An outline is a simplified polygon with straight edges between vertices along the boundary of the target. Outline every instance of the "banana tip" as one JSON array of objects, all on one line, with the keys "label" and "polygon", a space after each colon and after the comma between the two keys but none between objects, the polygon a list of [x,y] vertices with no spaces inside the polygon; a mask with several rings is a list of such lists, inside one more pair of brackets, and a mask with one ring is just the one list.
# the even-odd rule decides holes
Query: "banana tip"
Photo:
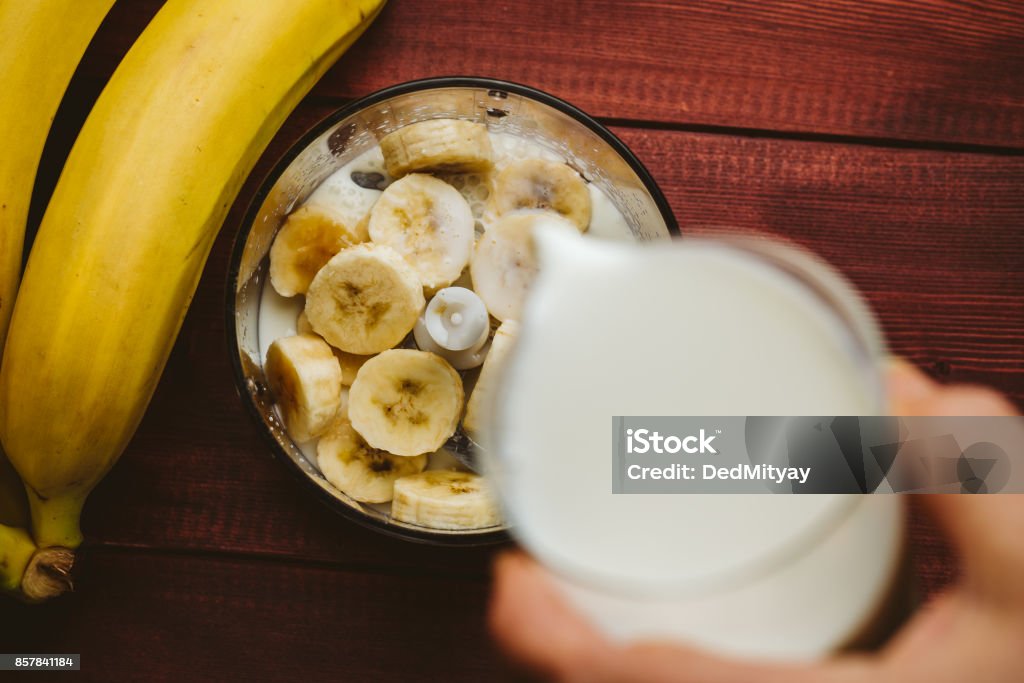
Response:
[{"label": "banana tip", "polygon": [[26,599],[33,602],[40,602],[52,599],[72,590],[71,570],[75,557],[74,551],[63,547],[49,547],[38,550],[31,559],[22,579],[21,588]]}]

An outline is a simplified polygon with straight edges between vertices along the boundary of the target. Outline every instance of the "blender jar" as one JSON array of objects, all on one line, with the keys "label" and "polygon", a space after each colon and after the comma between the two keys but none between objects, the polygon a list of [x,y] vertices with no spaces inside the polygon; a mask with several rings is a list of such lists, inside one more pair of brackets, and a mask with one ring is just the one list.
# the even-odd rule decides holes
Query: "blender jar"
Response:
[{"label": "blender jar", "polygon": [[319,472],[312,454],[305,452],[290,437],[278,418],[263,372],[260,333],[261,308],[268,279],[268,252],[285,217],[312,194],[323,181],[361,154],[377,145],[380,138],[407,124],[430,119],[457,118],[485,123],[490,131],[510,133],[542,144],[562,157],[589,182],[601,189],[622,215],[629,229],[624,239],[640,241],[665,240],[678,232],[673,214],[650,175],[629,149],[604,126],[560,99],[526,86],[485,78],[434,78],[397,85],[367,96],[335,112],[303,136],[276,165],[256,195],[236,239],[229,270],[226,307],[229,344],[239,395],[275,456],[285,463],[318,497],[345,516],[381,532],[416,541],[458,545],[492,543],[507,539],[504,527],[466,530],[430,529],[394,520],[381,507],[359,503],[330,485]]}]

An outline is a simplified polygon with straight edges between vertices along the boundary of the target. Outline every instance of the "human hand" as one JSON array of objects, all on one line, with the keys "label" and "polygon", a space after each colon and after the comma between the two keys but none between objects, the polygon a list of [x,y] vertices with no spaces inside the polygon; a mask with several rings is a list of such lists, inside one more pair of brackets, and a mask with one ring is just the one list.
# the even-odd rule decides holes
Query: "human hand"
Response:
[{"label": "human hand", "polygon": [[[884,648],[876,652],[843,654],[820,662],[804,664],[767,664],[729,659],[677,643],[612,643],[567,604],[539,565],[519,551],[497,558],[489,622],[494,636],[509,656],[532,670],[559,681],[591,681],[599,683],[796,683],[867,682],[985,683],[1024,680],[1024,495],[926,495],[920,497],[960,553],[962,577],[948,591],[924,605]],[[897,361],[888,373],[889,396],[896,415],[1015,415],[1017,410],[1003,397],[990,389],[970,386],[941,386],[907,363]]]}]

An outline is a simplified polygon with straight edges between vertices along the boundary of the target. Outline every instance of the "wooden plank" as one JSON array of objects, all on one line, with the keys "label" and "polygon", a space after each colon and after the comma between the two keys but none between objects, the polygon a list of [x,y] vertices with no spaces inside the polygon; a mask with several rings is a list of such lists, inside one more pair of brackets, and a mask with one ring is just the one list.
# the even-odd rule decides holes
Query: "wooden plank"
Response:
[{"label": "wooden plank", "polygon": [[[983,380],[1024,399],[1024,278],[1023,199],[1024,160],[1007,157],[905,150],[617,128],[660,179],[685,229],[731,225],[787,236],[822,253],[864,287],[885,324],[893,348],[954,381]],[[291,118],[247,184],[217,244],[152,406],[129,451],[92,498],[85,516],[86,533],[97,542],[131,546],[216,550],[310,559],[353,567],[485,576],[490,555],[486,549],[431,548],[385,538],[338,517],[312,499],[268,453],[236,397],[224,343],[223,285],[230,242],[245,204],[272,160],[328,109],[307,104]]]},{"label": "wooden plank", "polygon": [[[485,621],[487,583],[455,577],[416,577],[356,572],[284,562],[93,548],[82,553],[76,572],[76,592],[46,605],[27,606],[0,599],[0,651],[82,654],[82,681],[107,681],[346,680],[486,681],[524,680],[507,666],[487,635]],[[921,587],[930,592],[947,584],[950,577],[924,571]]]},{"label": "wooden plank", "polygon": [[360,573],[287,563],[149,553],[95,550],[81,557],[75,593],[43,606],[22,606],[6,600],[0,603],[0,650],[6,652],[81,653],[82,672],[74,677],[85,681],[224,681],[247,680],[291,682],[298,680],[414,681],[504,681],[517,679],[491,644],[485,626],[486,583],[453,577],[429,578]]},{"label": "wooden plank", "polygon": [[[844,0],[835,2],[690,2],[659,0],[523,1],[503,4],[479,0],[432,2],[390,0],[387,8],[355,48],[322,81],[314,93],[331,98],[353,98],[401,81],[436,75],[484,75],[531,84],[565,98],[597,116],[702,126],[719,126],[911,140],[1023,147],[1024,139],[1024,4],[1010,0],[982,3]],[[87,74],[106,77],[161,1],[119,2],[83,68]]]},{"label": "wooden plank", "polygon": [[616,130],[647,164],[665,192],[685,232],[715,232],[730,226],[778,235],[803,244],[839,268],[863,291],[882,321],[891,349],[953,381],[987,382],[1024,401],[1024,183],[1024,158],[783,140],[716,136],[629,128]]}]

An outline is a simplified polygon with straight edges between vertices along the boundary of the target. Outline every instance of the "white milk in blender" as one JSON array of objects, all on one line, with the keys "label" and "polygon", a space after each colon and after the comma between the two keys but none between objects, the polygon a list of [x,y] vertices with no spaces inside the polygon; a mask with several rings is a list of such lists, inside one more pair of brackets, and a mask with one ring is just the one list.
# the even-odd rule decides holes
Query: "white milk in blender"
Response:
[{"label": "white milk in blender", "polygon": [[541,274],[530,295],[518,344],[505,371],[488,444],[490,462],[513,531],[527,549],[551,570],[570,598],[612,635],[623,638],[678,638],[734,654],[774,658],[813,658],[840,646],[866,624],[895,573],[900,547],[900,503],[893,496],[779,495],[612,495],[612,415],[871,415],[883,409],[871,352],[859,351],[844,323],[805,285],[754,254],[725,244],[688,238],[679,243],[643,246],[595,242],[553,234],[541,238]]}]

